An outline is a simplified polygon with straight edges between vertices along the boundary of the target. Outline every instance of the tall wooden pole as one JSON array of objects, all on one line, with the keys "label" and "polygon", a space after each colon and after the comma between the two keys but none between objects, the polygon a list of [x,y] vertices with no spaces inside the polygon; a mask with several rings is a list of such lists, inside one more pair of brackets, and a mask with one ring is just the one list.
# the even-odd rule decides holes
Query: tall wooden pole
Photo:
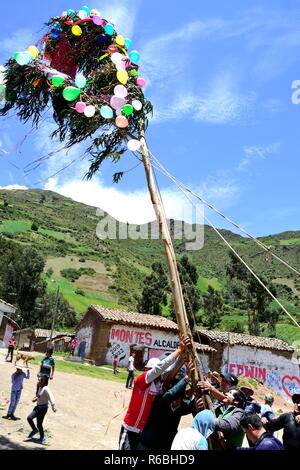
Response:
[{"label": "tall wooden pole", "polygon": [[[192,335],[187,316],[183,294],[174,250],[172,241],[163,208],[161,199],[157,190],[150,161],[148,148],[143,133],[141,135],[142,152],[143,162],[146,174],[147,181],[152,203],[154,208],[159,226],[160,235],[161,235],[165,251],[172,289],[173,301],[177,323],[179,328],[180,335],[188,335],[192,339]],[[203,380],[203,376],[201,371],[199,358],[194,345],[193,340],[190,352],[195,365],[195,380]],[[206,408],[214,410],[210,397],[207,395],[203,395],[203,400]]]}]

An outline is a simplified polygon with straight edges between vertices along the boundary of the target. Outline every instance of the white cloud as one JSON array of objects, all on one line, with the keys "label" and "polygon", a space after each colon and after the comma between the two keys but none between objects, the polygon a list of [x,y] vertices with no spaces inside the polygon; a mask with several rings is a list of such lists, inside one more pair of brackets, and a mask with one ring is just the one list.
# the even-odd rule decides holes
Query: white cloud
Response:
[{"label": "white cloud", "polygon": [[[55,191],[65,196],[94,207],[99,207],[120,221],[139,224],[145,223],[155,219],[155,214],[153,209],[148,191],[146,187],[130,191],[120,189],[117,185],[111,186],[107,186],[101,178],[97,177],[90,181],[84,181],[76,178],[72,180],[60,182],[58,178],[53,178],[49,180],[44,189]],[[239,188],[234,180],[224,173],[214,177],[210,177],[193,189],[205,198],[216,203],[217,202],[223,207],[226,205],[231,205],[236,199],[239,193]],[[193,221],[192,205],[186,197],[174,187],[161,188],[162,198],[167,217],[180,220]],[[201,205],[198,200],[193,201]]]},{"label": "white cloud", "polygon": [[102,15],[109,21],[114,24],[118,33],[126,37],[132,37],[134,28],[135,19],[138,8],[140,2],[138,1],[133,2],[129,0],[122,0],[122,2],[118,0],[106,2],[106,6],[102,1],[99,9]]},{"label": "white cloud", "polygon": [[269,157],[269,156],[278,152],[280,145],[279,141],[263,147],[261,146],[248,146],[244,147],[243,152],[244,150],[244,156],[238,165],[238,170],[241,171],[245,170],[254,160],[261,159],[263,160]]},{"label": "white cloud", "polygon": [[16,184],[12,184],[10,185],[4,186],[0,186],[0,189],[11,190],[27,190],[28,188],[27,186]]}]

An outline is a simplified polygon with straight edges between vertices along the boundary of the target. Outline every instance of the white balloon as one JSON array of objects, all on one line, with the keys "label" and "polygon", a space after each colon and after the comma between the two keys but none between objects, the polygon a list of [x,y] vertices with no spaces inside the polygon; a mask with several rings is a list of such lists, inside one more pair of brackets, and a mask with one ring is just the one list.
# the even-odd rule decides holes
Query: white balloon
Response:
[{"label": "white balloon", "polygon": [[111,59],[114,64],[116,64],[120,62],[124,56],[120,53],[116,52],[111,55]]},{"label": "white balloon", "polygon": [[84,115],[87,117],[91,117],[95,115],[95,111],[96,111],[95,107],[92,105],[88,105],[84,110]]},{"label": "white balloon", "polygon": [[133,100],[132,103],[133,108],[138,111],[141,110],[143,105],[142,104],[139,100]]},{"label": "white balloon", "polygon": [[80,19],[84,19],[88,17],[87,12],[83,10],[80,10],[78,13],[78,15]]},{"label": "white balloon", "polygon": [[141,144],[142,145],[140,141],[136,139],[132,139],[128,141],[127,146],[128,150],[132,151],[133,152],[137,151],[141,148]]}]

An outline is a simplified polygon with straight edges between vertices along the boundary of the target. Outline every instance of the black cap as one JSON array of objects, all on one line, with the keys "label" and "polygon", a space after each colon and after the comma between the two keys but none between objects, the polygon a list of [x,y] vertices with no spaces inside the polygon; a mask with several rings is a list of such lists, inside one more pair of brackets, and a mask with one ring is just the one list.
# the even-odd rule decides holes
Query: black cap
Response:
[{"label": "black cap", "polygon": [[236,375],[226,372],[228,373],[222,373],[219,375],[225,379],[225,380],[231,384],[231,386],[234,386],[238,384],[238,377]]},{"label": "black cap", "polygon": [[294,404],[295,402],[296,397],[300,397],[300,389],[296,389],[292,396],[292,400]]}]

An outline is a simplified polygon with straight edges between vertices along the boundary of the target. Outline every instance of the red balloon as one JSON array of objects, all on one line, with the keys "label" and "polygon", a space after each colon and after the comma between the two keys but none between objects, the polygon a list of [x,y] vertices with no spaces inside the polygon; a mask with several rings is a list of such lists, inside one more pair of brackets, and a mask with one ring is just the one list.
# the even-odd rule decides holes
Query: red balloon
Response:
[{"label": "red balloon", "polygon": [[107,49],[107,50],[109,53],[113,53],[118,52],[118,47],[114,45],[110,45]]}]

